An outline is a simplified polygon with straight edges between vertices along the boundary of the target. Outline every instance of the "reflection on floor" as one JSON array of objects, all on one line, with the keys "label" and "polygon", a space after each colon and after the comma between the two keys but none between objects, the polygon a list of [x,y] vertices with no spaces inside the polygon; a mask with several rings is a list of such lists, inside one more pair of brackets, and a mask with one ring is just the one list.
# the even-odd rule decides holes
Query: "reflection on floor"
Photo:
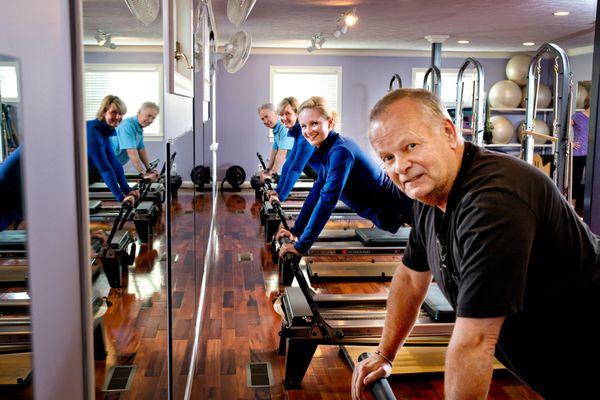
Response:
[{"label": "reflection on floor", "polygon": [[[273,311],[272,300],[277,292],[277,268],[272,264],[270,255],[264,241],[258,217],[259,204],[255,202],[254,193],[249,190],[238,194],[226,193],[218,204],[218,250],[216,262],[209,273],[207,299],[210,303],[204,320],[193,390],[193,399],[349,399],[351,375],[350,367],[339,357],[337,346],[320,346],[303,381],[303,390],[284,391],[282,383],[284,358],[277,355],[278,333],[281,323],[279,316]],[[443,380],[441,374],[397,378],[391,382],[399,399],[443,399]],[[540,398],[508,373],[495,375],[490,392],[490,399],[530,399]],[[247,387],[246,367],[248,363],[256,361],[270,362],[273,368],[274,385],[267,389]],[[374,293],[387,291],[388,283],[355,283],[340,283],[313,284],[321,293]],[[238,254],[247,252],[253,253],[253,261],[238,261]]]}]

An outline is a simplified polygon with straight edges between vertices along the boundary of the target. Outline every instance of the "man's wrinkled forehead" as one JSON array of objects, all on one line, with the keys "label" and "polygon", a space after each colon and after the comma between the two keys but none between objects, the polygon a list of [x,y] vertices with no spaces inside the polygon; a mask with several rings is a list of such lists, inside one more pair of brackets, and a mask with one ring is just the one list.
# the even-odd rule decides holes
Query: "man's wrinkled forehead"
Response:
[{"label": "man's wrinkled forehead", "polygon": [[411,98],[402,98],[389,105],[376,117],[371,121],[369,129],[369,135],[373,141],[373,135],[378,136],[383,132],[386,132],[386,136],[396,131],[400,131],[412,133],[417,133],[424,130],[429,131],[442,124],[445,121],[433,112],[424,104]]}]

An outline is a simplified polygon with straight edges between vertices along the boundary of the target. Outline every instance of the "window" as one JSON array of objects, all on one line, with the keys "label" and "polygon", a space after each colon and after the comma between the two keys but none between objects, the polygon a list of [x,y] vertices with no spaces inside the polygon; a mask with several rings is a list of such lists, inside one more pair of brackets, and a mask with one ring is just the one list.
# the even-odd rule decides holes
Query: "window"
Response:
[{"label": "window", "polygon": [[295,97],[300,103],[312,96],[318,95],[324,97],[331,109],[336,111],[338,115],[338,122],[336,129],[340,129],[341,121],[341,89],[342,67],[291,67],[271,66],[270,71],[270,100],[276,106],[283,98],[291,96]]},{"label": "window", "polygon": [[[457,79],[458,69],[442,69],[441,71],[442,79],[441,100],[446,107],[454,108],[456,101]],[[471,106],[473,91],[473,84],[474,74],[473,70],[466,70],[463,75],[463,106]],[[427,68],[413,68],[412,72],[413,86],[415,88],[423,88],[423,82]]]},{"label": "window", "polygon": [[16,103],[20,101],[18,75],[18,66],[17,62],[9,61],[0,61],[0,97],[3,102],[12,102]]},{"label": "window", "polygon": [[127,112],[124,118],[132,116],[136,114],[141,104],[148,101],[152,101],[159,105],[161,111],[153,123],[144,130],[144,137],[159,138],[163,136],[161,112],[163,112],[162,99],[163,90],[162,77],[162,65],[139,65],[103,65],[86,65],[85,76],[85,111],[86,121],[95,118],[97,111],[104,96],[112,94],[121,98],[127,106]]}]

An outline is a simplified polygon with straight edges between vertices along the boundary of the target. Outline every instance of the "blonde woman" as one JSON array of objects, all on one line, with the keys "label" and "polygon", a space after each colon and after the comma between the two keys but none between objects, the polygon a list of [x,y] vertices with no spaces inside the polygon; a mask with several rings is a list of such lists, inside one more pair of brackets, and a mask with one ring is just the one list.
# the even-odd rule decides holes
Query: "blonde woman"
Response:
[{"label": "blonde woman", "polygon": [[315,166],[312,160],[314,149],[306,140],[302,135],[300,125],[298,122],[298,102],[296,98],[292,97],[286,97],[278,104],[277,111],[283,124],[288,130],[288,136],[294,139],[294,143],[290,152],[282,168],[277,187],[270,197],[285,202],[296,182],[304,170],[309,176],[316,171]]},{"label": "blonde woman", "polygon": [[122,165],[118,160],[112,148],[109,137],[113,136],[115,129],[120,123],[127,110],[125,103],[118,97],[113,95],[108,95],[103,98],[95,119],[86,122],[87,132],[88,173],[90,184],[103,180],[117,200],[121,202],[133,202],[140,194],[128,186]]},{"label": "blonde woman", "polygon": [[323,97],[313,96],[299,106],[298,117],[303,136],[315,150],[312,158],[319,168],[318,177],[305,202],[291,231],[279,230],[277,237],[287,236],[296,240],[294,244],[285,244],[280,251],[280,257],[289,251],[297,255],[305,254],[316,240],[325,225],[339,200],[343,202],[364,218],[371,220],[377,227],[395,233],[401,225],[410,220],[412,201],[397,188],[377,163],[362,150],[352,139],[343,136],[333,130],[336,115],[329,109]]}]

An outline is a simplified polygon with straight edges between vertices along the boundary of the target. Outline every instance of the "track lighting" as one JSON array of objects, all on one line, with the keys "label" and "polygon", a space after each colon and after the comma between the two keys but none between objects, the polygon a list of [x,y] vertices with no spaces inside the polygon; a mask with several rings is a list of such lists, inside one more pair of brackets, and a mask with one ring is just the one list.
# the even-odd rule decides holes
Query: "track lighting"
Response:
[{"label": "track lighting", "polygon": [[99,46],[108,48],[112,50],[116,49],[117,45],[116,44],[112,42],[112,36],[111,34],[106,32],[99,29],[97,29],[95,34],[94,36]]},{"label": "track lighting", "polygon": [[350,26],[354,26],[358,20],[358,18],[356,14],[356,9],[353,8],[353,9],[343,14],[342,17],[345,26],[350,27]]},{"label": "track lighting", "polygon": [[339,38],[348,33],[349,27],[353,26],[357,23],[358,19],[355,8],[347,11],[339,16],[336,22],[340,28],[334,32],[334,37]]},{"label": "track lighting", "polygon": [[313,51],[321,49],[325,41],[325,39],[323,35],[323,33],[319,33],[314,35],[311,37],[311,44],[307,49],[308,52],[313,52]]}]

